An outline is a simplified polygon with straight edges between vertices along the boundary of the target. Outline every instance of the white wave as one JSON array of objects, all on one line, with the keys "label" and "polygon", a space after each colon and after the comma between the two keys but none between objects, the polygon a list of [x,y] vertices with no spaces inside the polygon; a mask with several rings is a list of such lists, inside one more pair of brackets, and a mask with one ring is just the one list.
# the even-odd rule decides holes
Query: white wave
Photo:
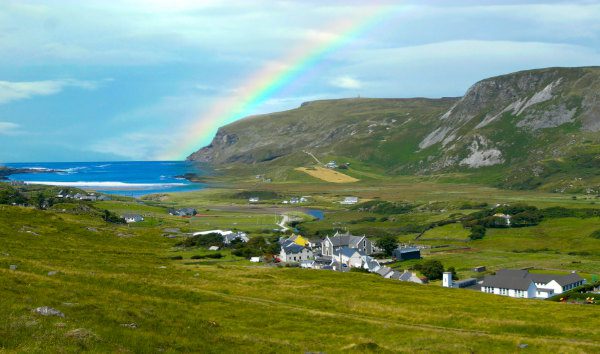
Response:
[{"label": "white wave", "polygon": [[71,168],[68,168],[61,171],[63,171],[69,173],[76,173],[76,172],[81,170],[88,169],[88,167],[75,167]]},{"label": "white wave", "polygon": [[111,164],[101,164],[103,165],[98,165],[94,167],[100,168],[104,168],[113,165]]},{"label": "white wave", "polygon": [[25,169],[35,171],[52,171],[54,170],[49,168],[43,167],[23,167],[23,169]]},{"label": "white wave", "polygon": [[91,188],[124,189],[159,189],[180,186],[185,186],[188,184],[182,183],[131,183],[107,181],[108,182],[92,181],[86,182],[80,181],[76,182],[58,181],[26,181],[25,184],[34,184],[56,186],[60,186],[84,188]]}]

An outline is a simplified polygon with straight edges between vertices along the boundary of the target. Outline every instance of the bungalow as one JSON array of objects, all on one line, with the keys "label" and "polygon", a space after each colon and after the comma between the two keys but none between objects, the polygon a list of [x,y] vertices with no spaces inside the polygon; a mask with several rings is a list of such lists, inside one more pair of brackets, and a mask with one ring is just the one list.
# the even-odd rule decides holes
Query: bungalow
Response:
[{"label": "bungalow", "polygon": [[340,249],[345,247],[350,248],[354,248],[362,252],[367,255],[371,255],[373,252],[373,247],[372,243],[365,235],[361,236],[354,236],[349,233],[343,234],[337,232],[332,237],[328,236],[322,241],[321,246],[321,253],[325,256],[333,256],[334,252]]},{"label": "bungalow", "polygon": [[279,257],[282,262],[300,262],[306,260],[312,259],[314,255],[312,251],[309,249],[292,242],[287,243],[282,245],[280,252],[280,257]]},{"label": "bungalow", "polygon": [[127,213],[129,214],[123,214],[122,217],[126,222],[127,223],[134,223],[143,221],[144,219],[141,215],[137,214],[133,214]]},{"label": "bungalow", "polygon": [[223,238],[223,243],[227,245],[231,244],[231,242],[235,240],[239,240],[242,242],[248,242],[249,239],[246,233],[239,231],[235,232],[230,230],[226,231],[222,230],[208,230],[206,231],[196,232],[191,235],[194,236],[213,234],[220,234]]},{"label": "bungalow", "polygon": [[478,287],[477,283],[477,279],[473,278],[470,278],[459,281],[454,281],[452,272],[444,272],[443,274],[443,278],[442,283],[443,287],[459,288]]},{"label": "bungalow", "polygon": [[260,199],[259,197],[250,197],[248,201],[250,202],[248,203],[257,203],[261,200]]},{"label": "bungalow", "polygon": [[325,164],[326,169],[327,168],[332,169],[336,169],[338,166],[336,162],[337,161],[331,161]]},{"label": "bungalow", "polygon": [[385,266],[377,270],[376,273],[380,275],[384,278],[390,278],[393,274],[394,271],[390,268]]},{"label": "bungalow", "polygon": [[183,217],[190,216],[194,216],[197,214],[197,210],[193,208],[183,208],[181,209],[169,209],[169,214],[175,216],[179,216]]},{"label": "bungalow", "polygon": [[341,204],[346,205],[353,205],[358,203],[359,198],[357,197],[345,197],[343,201],[340,202]]},{"label": "bungalow", "polygon": [[405,270],[398,278],[399,281],[404,281],[411,282],[419,284],[424,284],[426,281],[416,275],[416,273]]},{"label": "bungalow", "polygon": [[92,195],[81,195],[79,198],[79,200],[96,201],[98,199],[96,195],[90,194]]},{"label": "bungalow", "polygon": [[513,297],[528,298],[547,298],[564,292],[584,284],[586,281],[575,272],[565,275],[536,274],[530,273],[526,270],[515,270],[501,269],[494,275],[486,276],[481,285],[481,291],[484,292]]},{"label": "bungalow", "polygon": [[393,256],[396,260],[401,261],[407,260],[410,259],[420,259],[421,257],[420,251],[418,248],[414,247],[405,247],[403,248],[398,248],[393,251]]},{"label": "bungalow", "polygon": [[235,232],[230,231],[223,234],[222,233],[223,238],[223,242],[226,246],[230,244],[234,241],[238,240],[244,243],[248,242],[250,240],[249,239],[246,233],[244,232],[239,231]]}]

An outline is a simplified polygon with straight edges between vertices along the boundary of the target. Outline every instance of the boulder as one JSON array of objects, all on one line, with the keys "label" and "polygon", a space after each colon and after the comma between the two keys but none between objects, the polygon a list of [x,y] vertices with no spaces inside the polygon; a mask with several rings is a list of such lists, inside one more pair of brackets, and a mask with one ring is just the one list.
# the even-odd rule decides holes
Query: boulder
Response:
[{"label": "boulder", "polygon": [[35,313],[45,316],[52,316],[65,317],[65,315],[61,312],[53,308],[46,306],[42,306],[44,307],[39,307],[35,309],[34,310]]}]

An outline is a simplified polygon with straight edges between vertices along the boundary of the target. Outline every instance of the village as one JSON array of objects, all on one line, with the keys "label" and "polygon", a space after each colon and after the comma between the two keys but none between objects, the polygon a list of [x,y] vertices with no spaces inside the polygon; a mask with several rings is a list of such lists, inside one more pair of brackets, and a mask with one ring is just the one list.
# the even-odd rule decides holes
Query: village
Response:
[{"label": "village", "polygon": [[[565,275],[557,275],[532,273],[527,269],[499,269],[489,273],[484,265],[473,268],[473,272],[482,276],[458,280],[454,269],[441,267],[431,279],[421,274],[413,267],[398,267],[403,261],[422,259],[421,251],[427,246],[410,244],[398,244],[392,251],[383,249],[367,235],[357,236],[347,231],[335,233],[321,238],[308,238],[297,233],[284,235],[291,230],[284,225],[290,220],[284,214],[282,221],[278,225],[282,228],[273,230],[282,233],[275,245],[270,245],[268,255],[251,255],[248,259],[254,263],[275,264],[308,269],[341,272],[357,271],[376,274],[386,279],[423,284],[440,279],[442,287],[468,289],[493,294],[519,298],[546,299],[586,284],[586,280],[575,272]],[[247,233],[239,230],[226,230],[216,229],[189,233],[188,237],[197,238],[216,236],[220,239],[219,245],[210,243],[207,248],[211,251],[218,251],[220,247],[228,247],[247,243],[251,240]],[[57,198],[87,201],[110,201],[110,197],[93,193],[72,193],[68,190],[61,190],[56,196]],[[168,215],[189,218],[199,214],[195,208],[167,208]],[[136,213],[123,213],[120,217],[128,224],[138,223],[144,221],[144,216]],[[300,204],[308,202],[309,195],[282,200],[281,204]],[[507,226],[511,226],[511,214],[496,213],[495,217]],[[358,203],[359,198],[350,196],[338,201],[342,205],[353,205]],[[259,196],[249,196],[248,203],[253,204],[261,202]]]}]

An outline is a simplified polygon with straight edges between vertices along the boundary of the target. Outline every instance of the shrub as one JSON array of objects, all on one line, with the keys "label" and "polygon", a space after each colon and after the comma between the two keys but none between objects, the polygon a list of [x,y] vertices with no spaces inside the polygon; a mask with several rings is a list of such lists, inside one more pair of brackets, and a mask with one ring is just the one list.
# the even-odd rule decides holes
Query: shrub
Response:
[{"label": "shrub", "polygon": [[471,232],[469,236],[470,239],[473,240],[477,240],[481,239],[485,236],[486,230],[486,228],[480,225],[475,225],[471,227]]},{"label": "shrub", "polygon": [[595,231],[590,234],[590,237],[598,239],[600,239],[600,230],[597,230]]},{"label": "shrub", "polygon": [[430,280],[442,279],[443,274],[444,270],[443,264],[438,260],[427,260],[414,266],[414,269],[419,271]]},{"label": "shrub", "polygon": [[220,253],[212,253],[214,254],[200,255],[194,255],[189,258],[194,259],[208,259],[206,258],[213,259],[219,259],[223,257],[224,256]]},{"label": "shrub", "polygon": [[398,243],[397,239],[393,236],[383,236],[376,241],[376,245],[383,250],[386,256],[390,256],[392,255],[394,250],[398,247]]},{"label": "shrub", "polygon": [[180,255],[176,255],[178,256],[173,256],[169,258],[172,260],[181,260],[184,258]]}]

